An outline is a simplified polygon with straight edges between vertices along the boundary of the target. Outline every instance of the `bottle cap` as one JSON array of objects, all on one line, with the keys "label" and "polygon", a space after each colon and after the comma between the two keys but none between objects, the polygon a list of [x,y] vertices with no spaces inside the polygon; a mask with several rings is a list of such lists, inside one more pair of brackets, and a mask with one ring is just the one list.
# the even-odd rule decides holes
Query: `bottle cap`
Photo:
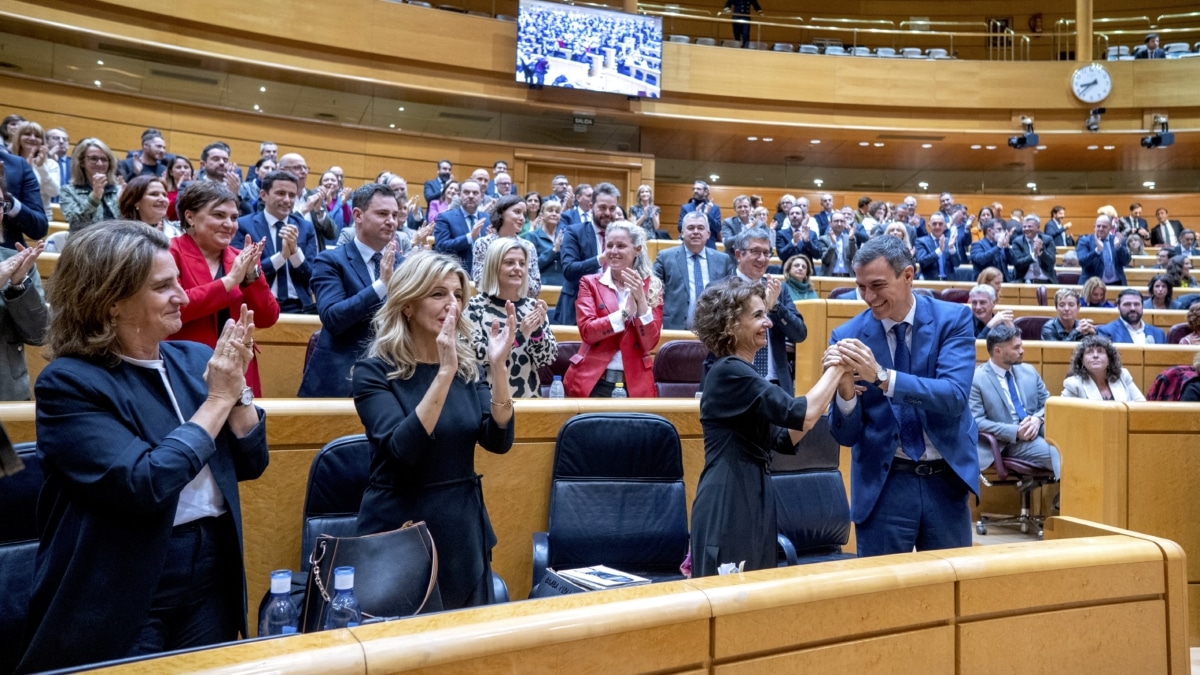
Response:
[{"label": "bottle cap", "polygon": [[354,583],[354,567],[349,566],[339,567],[334,569],[334,590],[349,590],[353,589]]},{"label": "bottle cap", "polygon": [[271,572],[271,594],[288,594],[291,590],[291,582],[292,574],[291,570],[286,569],[276,570]]},{"label": "bottle cap", "polygon": [[562,380],[562,376],[558,375],[554,375],[553,377],[553,381],[560,381]]}]

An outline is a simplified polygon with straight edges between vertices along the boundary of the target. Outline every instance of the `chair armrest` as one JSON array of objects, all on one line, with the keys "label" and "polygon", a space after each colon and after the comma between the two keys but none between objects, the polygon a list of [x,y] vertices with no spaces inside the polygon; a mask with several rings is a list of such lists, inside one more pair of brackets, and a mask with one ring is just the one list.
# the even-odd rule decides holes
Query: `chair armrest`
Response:
[{"label": "chair armrest", "polygon": [[988,443],[991,447],[993,458],[993,466],[1000,480],[1008,480],[1008,473],[1003,464],[1002,457],[1001,447],[996,437],[991,433],[980,431],[979,436],[980,440]]},{"label": "chair armrest", "polygon": [[546,568],[549,567],[549,541],[547,532],[535,532],[532,536],[533,545],[532,564],[532,584],[531,588],[536,587],[540,582],[545,573]]},{"label": "chair armrest", "polygon": [[778,546],[783,550],[785,557],[787,566],[793,566],[798,564],[798,557],[794,545],[786,535],[779,533],[777,539]]},{"label": "chair armrest", "polygon": [[507,586],[502,577],[493,571],[491,575],[495,603],[508,603],[510,599]]}]

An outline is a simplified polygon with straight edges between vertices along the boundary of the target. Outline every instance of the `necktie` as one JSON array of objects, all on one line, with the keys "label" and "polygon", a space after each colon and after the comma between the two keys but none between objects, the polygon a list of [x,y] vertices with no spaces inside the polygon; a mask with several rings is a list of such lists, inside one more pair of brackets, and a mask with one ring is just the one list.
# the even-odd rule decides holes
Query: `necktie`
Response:
[{"label": "necktie", "polygon": [[938,246],[940,250],[938,259],[939,269],[939,279],[946,279],[945,268],[946,241],[944,237]]},{"label": "necktie", "polygon": [[1167,245],[1172,246],[1176,245],[1174,229],[1168,221],[1164,225],[1164,238]]},{"label": "necktie", "polygon": [[373,280],[379,280],[381,273],[381,266],[382,254],[379,252],[375,252],[370,259],[370,263]]},{"label": "necktie", "polygon": [[1018,395],[1015,383],[1015,379],[1011,370],[1006,373],[1006,382],[1010,398],[1013,404],[1018,422],[1022,421],[1027,415]]},{"label": "necktie", "polygon": [[768,374],[768,347],[764,347],[757,351],[754,357],[753,367],[760,376],[766,378]]},{"label": "necktie", "polygon": [[[282,265],[276,272],[276,294],[279,302],[287,301],[289,292],[288,277],[288,262],[285,258]],[[285,220],[276,222],[276,231],[275,244],[277,252],[283,252],[283,247],[281,233],[283,228],[286,224]]]},{"label": "necktie", "polygon": [[695,253],[691,255],[693,271],[693,284],[688,315],[688,325],[691,326],[698,298],[704,290],[703,275],[701,266],[702,261],[699,255]]},{"label": "necktie", "polygon": [[[893,397],[893,405],[898,412],[901,443],[905,455],[914,461],[919,461],[924,454],[925,448],[924,436],[916,410],[912,406],[901,403],[897,404]],[[907,323],[896,323],[893,329],[895,335],[896,343],[894,355],[894,369],[898,372],[911,373],[910,353],[906,343]]]},{"label": "necktie", "polygon": [[1110,241],[1106,238],[1102,243],[1103,248],[1102,252],[1104,281],[1110,283],[1116,280],[1116,273],[1113,261],[1113,256]]}]

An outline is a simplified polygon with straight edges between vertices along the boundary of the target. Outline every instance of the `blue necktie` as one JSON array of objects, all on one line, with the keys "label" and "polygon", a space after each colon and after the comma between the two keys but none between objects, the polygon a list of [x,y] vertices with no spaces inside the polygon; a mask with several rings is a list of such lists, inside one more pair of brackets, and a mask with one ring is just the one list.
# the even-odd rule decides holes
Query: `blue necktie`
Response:
[{"label": "blue necktie", "polygon": [[[940,246],[941,251],[938,258],[939,268],[939,279],[946,279],[945,267],[946,243],[942,243]],[[935,240],[935,246],[938,245]]]},{"label": "blue necktie", "polygon": [[[914,461],[919,461],[925,451],[925,445],[924,436],[916,410],[912,406],[901,403],[896,403],[893,396],[893,405],[898,412],[899,420],[901,444],[905,454]],[[907,323],[894,324],[893,330],[896,340],[896,345],[894,355],[894,369],[898,372],[911,373],[911,367],[909,349],[906,343]]]},{"label": "blue necktie", "polygon": [[[277,297],[280,303],[288,300],[288,270],[289,262],[285,257],[280,268],[276,272],[276,279]],[[281,232],[286,225],[286,221],[278,221],[276,224],[276,231],[275,244],[277,253],[283,251]]]},{"label": "blue necktie", "polygon": [[381,264],[382,254],[379,252],[375,252],[370,259],[371,271],[373,275],[373,281],[379,279],[381,274]]},{"label": "blue necktie", "polygon": [[699,255],[695,253],[690,256],[693,262],[693,280],[694,287],[691,296],[691,302],[688,314],[688,325],[691,327],[697,301],[704,289],[703,274],[701,267],[702,261]]},{"label": "blue necktie", "polygon": [[1113,255],[1109,239],[1105,239],[1102,243],[1103,275],[1105,282],[1110,283],[1116,280],[1116,273],[1113,261]]},{"label": "blue necktie", "polygon": [[1010,369],[1006,374],[1006,381],[1009,395],[1013,404],[1018,422],[1022,421],[1027,415],[1018,395],[1015,383],[1015,379]]}]

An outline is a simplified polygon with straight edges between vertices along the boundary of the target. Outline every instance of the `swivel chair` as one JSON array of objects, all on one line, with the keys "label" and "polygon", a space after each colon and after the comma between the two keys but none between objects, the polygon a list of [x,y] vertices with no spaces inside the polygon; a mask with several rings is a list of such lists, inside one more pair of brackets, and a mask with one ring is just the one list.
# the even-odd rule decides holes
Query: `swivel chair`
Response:
[{"label": "swivel chair", "polygon": [[822,417],[800,442],[795,455],[772,454],[770,479],[776,496],[777,539],[780,567],[852,558],[856,555],[841,552],[848,540],[851,522],[849,505],[842,474],[838,469],[840,447],[829,432],[827,419]]},{"label": "swivel chair", "polygon": [[34,443],[24,443],[13,446],[25,466],[22,471],[0,479],[0,544],[0,674],[14,671],[21,653],[25,625],[34,580],[36,555],[39,543],[37,523],[35,515],[38,497],[43,483],[43,470]]},{"label": "swivel chair", "polygon": [[658,396],[662,398],[693,398],[699,389],[704,369],[704,361],[709,352],[699,340],[672,340],[662,345],[656,354],[653,365],[653,375]]},{"label": "swivel chair", "polygon": [[1014,319],[1013,324],[1021,333],[1022,340],[1041,340],[1041,331],[1044,325],[1050,321],[1055,319],[1049,316],[1022,316]]},{"label": "swivel chair", "polygon": [[1019,515],[994,520],[982,515],[976,525],[976,530],[979,535],[986,535],[989,526],[1009,527],[1018,529],[1024,534],[1028,534],[1031,528],[1036,528],[1036,535],[1039,540],[1043,538],[1043,527],[1045,516],[1032,514],[1031,495],[1034,490],[1054,481],[1053,472],[1047,469],[1033,465],[1022,459],[1002,455],[1000,443],[994,435],[980,431],[979,439],[989,444],[993,455],[993,465],[981,475],[987,485],[1010,485],[1016,487],[1020,493],[1021,506]]}]

